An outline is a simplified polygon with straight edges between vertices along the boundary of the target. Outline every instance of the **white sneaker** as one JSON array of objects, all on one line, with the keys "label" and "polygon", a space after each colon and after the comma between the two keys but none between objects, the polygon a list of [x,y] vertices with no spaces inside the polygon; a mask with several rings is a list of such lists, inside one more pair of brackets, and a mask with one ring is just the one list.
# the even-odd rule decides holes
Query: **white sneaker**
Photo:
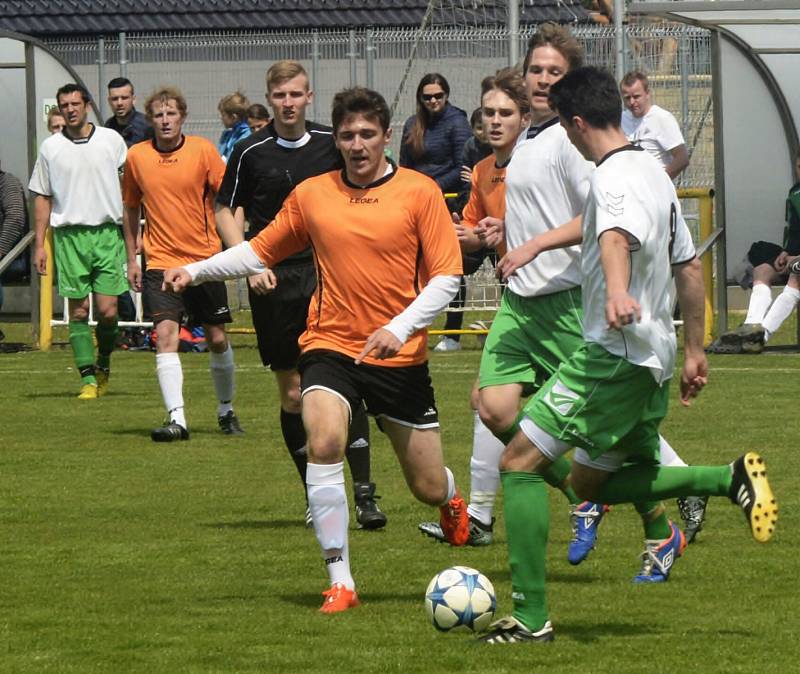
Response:
[{"label": "white sneaker", "polygon": [[[488,324],[482,320],[478,320],[469,325],[469,329],[474,330],[489,330],[491,322],[490,320]],[[476,335],[476,339],[481,349],[483,349],[486,341],[487,335],[483,334],[479,334],[481,335]]]},{"label": "white sneaker", "polygon": [[453,339],[445,335],[440,341],[433,349],[433,351],[438,352],[446,352],[457,351],[462,348],[460,342]]}]

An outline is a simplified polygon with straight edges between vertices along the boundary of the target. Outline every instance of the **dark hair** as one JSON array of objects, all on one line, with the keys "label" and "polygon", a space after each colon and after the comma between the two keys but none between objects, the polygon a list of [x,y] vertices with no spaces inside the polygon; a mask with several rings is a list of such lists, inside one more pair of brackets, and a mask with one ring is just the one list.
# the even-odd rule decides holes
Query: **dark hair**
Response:
[{"label": "dark hair", "polygon": [[250,105],[247,109],[246,116],[249,120],[251,118],[255,119],[269,121],[270,117],[269,112],[265,106],[258,103]]},{"label": "dark hair", "polygon": [[527,72],[532,56],[533,51],[538,47],[549,46],[559,51],[568,63],[570,70],[583,66],[583,48],[567,27],[551,23],[544,23],[528,41],[527,50],[523,65],[523,75]]},{"label": "dark hair", "polygon": [[424,87],[433,84],[438,84],[445,93],[446,97],[449,97],[450,91],[449,84],[444,76],[438,73],[428,73],[421,78],[416,91],[416,118],[406,138],[405,143],[410,146],[411,152],[414,157],[419,158],[424,154],[424,133],[431,119],[431,115],[424,103],[422,97]]},{"label": "dark hair", "polygon": [[377,120],[385,133],[389,130],[391,119],[391,113],[385,100],[381,94],[373,90],[362,87],[353,87],[341,91],[334,96],[331,115],[332,123],[336,135],[340,126],[350,115],[361,114],[368,120]]},{"label": "dark hair", "polygon": [[477,107],[479,108],[474,109],[470,116],[470,126],[473,127],[478,123],[482,123],[482,107]]},{"label": "dark hair", "polygon": [[63,95],[67,95],[76,92],[80,93],[84,103],[89,103],[92,99],[87,89],[82,85],[75,83],[67,83],[58,89],[56,95],[56,99],[60,108],[60,97]]},{"label": "dark hair", "polygon": [[638,81],[641,81],[645,92],[649,91],[649,81],[647,76],[643,71],[634,70],[625,74],[621,81],[620,85],[629,87],[633,85]]},{"label": "dark hair", "polygon": [[521,115],[525,115],[530,112],[530,102],[526,93],[524,80],[519,71],[515,68],[506,68],[498,70],[496,74],[484,78],[481,84],[481,98],[490,91],[497,90],[506,94],[518,107]]},{"label": "dark hair", "polygon": [[116,77],[109,81],[107,87],[109,90],[113,88],[119,88],[127,86],[131,86],[131,92],[134,93],[134,88],[132,82],[128,78],[124,77]]},{"label": "dark hair", "polygon": [[549,97],[550,107],[557,112],[561,118],[571,122],[573,117],[581,117],[592,127],[599,129],[619,128],[622,111],[621,97],[613,76],[609,72],[593,66],[586,66],[569,72],[560,80],[551,86]]}]

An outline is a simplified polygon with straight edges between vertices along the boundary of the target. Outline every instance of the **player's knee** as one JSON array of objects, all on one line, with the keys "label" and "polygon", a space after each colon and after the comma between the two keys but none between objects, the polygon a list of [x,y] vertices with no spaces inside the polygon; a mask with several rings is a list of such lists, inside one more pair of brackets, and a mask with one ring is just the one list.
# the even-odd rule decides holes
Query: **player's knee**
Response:
[{"label": "player's knee", "polygon": [[308,454],[309,462],[314,463],[328,464],[340,462],[343,458],[345,441],[333,434],[323,433],[318,434],[312,434],[308,439]]},{"label": "player's knee", "polygon": [[226,333],[223,331],[209,331],[206,336],[209,349],[216,353],[222,353],[226,351],[228,347],[228,341]]},{"label": "player's knee", "polygon": [[508,410],[501,406],[495,405],[480,398],[478,410],[481,421],[493,432],[496,433],[504,431],[510,427],[514,422],[516,418],[516,410]]}]

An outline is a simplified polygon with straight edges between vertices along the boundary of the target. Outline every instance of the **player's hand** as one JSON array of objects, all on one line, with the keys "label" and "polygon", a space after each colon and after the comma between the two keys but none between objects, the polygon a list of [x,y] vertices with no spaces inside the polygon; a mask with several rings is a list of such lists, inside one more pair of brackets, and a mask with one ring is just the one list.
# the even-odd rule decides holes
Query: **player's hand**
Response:
[{"label": "player's hand", "polygon": [[178,294],[182,293],[190,284],[192,279],[189,273],[183,268],[175,268],[164,271],[162,290],[166,292]]},{"label": "player's hand", "polygon": [[36,248],[34,254],[34,265],[36,270],[38,274],[43,275],[47,274],[47,253],[44,247]]},{"label": "player's hand", "polygon": [[506,253],[497,264],[496,269],[496,276],[503,281],[507,281],[509,277],[513,275],[516,270],[534,260],[538,255],[538,250],[531,240],[521,246]]},{"label": "player's hand", "polygon": [[130,287],[134,292],[142,292],[142,275],[141,268],[137,261],[133,260],[128,262],[127,267],[127,276]]},{"label": "player's hand", "polygon": [[483,247],[480,240],[474,232],[474,228],[468,227],[461,223],[461,219],[457,213],[453,212],[451,215],[462,252],[473,252],[478,250]]},{"label": "player's hand", "polygon": [[684,359],[684,363],[681,375],[680,386],[680,398],[681,404],[687,407],[691,405],[691,399],[696,397],[708,382],[708,366],[706,354],[702,351],[696,354],[687,352]]},{"label": "player's hand", "polygon": [[463,181],[467,183],[471,183],[472,170],[470,167],[462,165],[460,173],[460,176]]},{"label": "player's hand", "polygon": [[625,326],[641,320],[641,309],[639,303],[625,291],[608,296],[606,302],[606,317],[609,328],[618,330]]},{"label": "player's hand", "polygon": [[277,280],[272,270],[266,269],[263,273],[257,274],[248,277],[248,283],[253,292],[257,295],[265,295],[273,291],[277,284]]},{"label": "player's hand", "polygon": [[494,248],[498,247],[504,240],[504,221],[495,217],[487,216],[479,221],[474,230],[475,233],[481,241],[482,245]]},{"label": "player's hand", "polygon": [[402,342],[389,331],[384,328],[379,328],[370,335],[361,353],[356,357],[355,362],[356,365],[360,364],[366,357],[371,355],[374,358],[380,360],[390,358],[397,354],[402,346]]}]

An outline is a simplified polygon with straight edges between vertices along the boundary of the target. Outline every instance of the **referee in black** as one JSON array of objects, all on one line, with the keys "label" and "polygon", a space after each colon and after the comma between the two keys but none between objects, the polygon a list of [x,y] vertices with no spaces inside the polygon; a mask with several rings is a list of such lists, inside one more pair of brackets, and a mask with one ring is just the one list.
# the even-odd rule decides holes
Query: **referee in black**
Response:
[{"label": "referee in black", "polygon": [[[243,226],[245,220],[250,224],[244,238],[250,239],[272,221],[295,186],[307,178],[331,171],[342,166],[341,154],[336,149],[331,128],[305,120],[305,112],[313,97],[307,73],[299,62],[283,59],[273,64],[266,73],[267,101],[273,111],[273,119],[265,128],[237,143],[228,162],[224,179],[217,196],[217,219],[220,224],[236,220]],[[248,294],[262,363],[275,373],[281,400],[280,421],[284,440],[305,488],[306,460],[306,438],[301,416],[300,377],[296,367],[299,356],[298,338],[305,331],[309,304],[316,287],[316,275],[310,247],[262,274],[248,277]],[[369,426],[364,407],[354,410],[346,454],[353,478],[356,516],[359,526],[365,529],[377,529],[385,526],[387,519],[375,502],[375,485],[370,478]],[[310,525],[310,512],[307,508],[306,523]]]}]

